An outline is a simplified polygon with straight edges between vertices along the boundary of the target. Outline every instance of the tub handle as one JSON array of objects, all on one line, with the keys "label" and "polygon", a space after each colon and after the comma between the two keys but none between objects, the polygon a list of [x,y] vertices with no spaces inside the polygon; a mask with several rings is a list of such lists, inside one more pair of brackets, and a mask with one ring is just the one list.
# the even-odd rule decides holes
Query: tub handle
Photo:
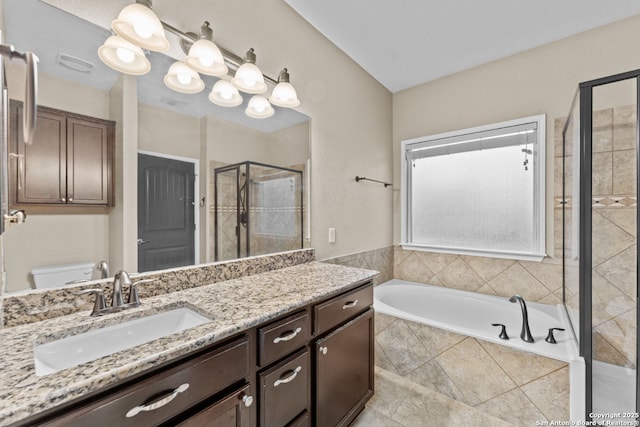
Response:
[{"label": "tub handle", "polygon": [[545,339],[546,342],[553,344],[557,344],[557,342],[554,336],[553,332],[554,330],[561,331],[565,331],[565,329],[563,328],[549,328],[547,337]]},{"label": "tub handle", "polygon": [[343,310],[355,307],[358,303],[358,299],[356,299],[356,300],[345,303],[342,307]]},{"label": "tub handle", "polygon": [[501,328],[500,335],[499,333],[499,338],[503,339],[504,340],[508,340],[509,338],[509,337],[506,331],[506,327],[504,324],[496,323],[492,323],[492,326],[500,326]]}]

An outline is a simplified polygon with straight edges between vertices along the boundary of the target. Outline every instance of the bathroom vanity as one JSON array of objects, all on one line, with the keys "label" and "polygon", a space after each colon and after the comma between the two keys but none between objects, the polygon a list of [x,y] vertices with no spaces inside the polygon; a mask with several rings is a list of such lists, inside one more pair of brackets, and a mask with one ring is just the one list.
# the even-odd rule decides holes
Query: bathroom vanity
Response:
[{"label": "bathroom vanity", "polygon": [[[211,322],[128,350],[46,376],[36,377],[32,372],[15,385],[11,398],[19,405],[24,404],[25,393],[31,393],[27,415],[15,413],[0,420],[0,425],[93,426],[162,425],[211,426],[336,426],[349,425],[373,394],[373,344],[374,324],[372,279],[376,272],[314,262],[292,267],[150,298],[142,303],[158,310],[184,302],[210,316]],[[38,323],[56,335],[55,326],[78,318],[88,323],[103,322],[107,318],[87,320],[88,313],[78,313],[28,325],[5,329],[4,334],[37,333]],[[6,415],[10,408],[4,407],[0,413]]]}]

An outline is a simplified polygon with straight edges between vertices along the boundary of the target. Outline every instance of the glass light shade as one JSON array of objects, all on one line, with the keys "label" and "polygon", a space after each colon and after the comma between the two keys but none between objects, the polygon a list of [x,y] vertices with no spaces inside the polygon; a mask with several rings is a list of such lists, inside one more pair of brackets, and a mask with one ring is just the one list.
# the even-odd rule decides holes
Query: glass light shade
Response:
[{"label": "glass light shade", "polygon": [[182,61],[178,61],[172,64],[164,78],[165,84],[170,88],[175,91],[188,94],[197,93],[203,90],[205,85],[204,84],[197,72],[192,69]]},{"label": "glass light shade", "polygon": [[164,51],[168,50],[170,46],[163,29],[162,24],[159,19],[151,9],[141,4],[134,3],[123,8],[117,19],[113,21],[111,25],[113,30],[119,35],[128,41],[148,50],[157,51]]},{"label": "glass light shade", "polygon": [[151,67],[150,63],[144,54],[141,48],[131,43],[119,36],[115,35],[108,38],[103,45],[99,47],[98,54],[101,60],[107,65],[115,70],[126,74],[137,75],[143,75],[150,71]]},{"label": "glass light shade", "polygon": [[193,69],[203,74],[214,76],[222,76],[227,74],[228,68],[225,63],[220,49],[211,41],[206,39],[198,39],[191,47],[185,62]]},{"label": "glass light shade", "polygon": [[218,80],[213,87],[209,95],[209,100],[214,104],[225,107],[234,107],[240,105],[242,102],[242,98],[237,89],[229,82],[225,80]]},{"label": "glass light shade", "polygon": [[246,62],[238,68],[232,81],[233,85],[237,87],[241,91],[252,94],[261,94],[267,91],[267,86],[265,82],[261,71],[255,64]]},{"label": "glass light shade", "polygon": [[246,109],[245,112],[248,116],[253,118],[260,119],[271,117],[274,113],[274,109],[266,98],[260,95],[254,95],[250,100]]},{"label": "glass light shade", "polygon": [[295,88],[288,82],[280,82],[273,88],[272,94],[269,98],[269,101],[274,105],[282,107],[286,107],[290,108],[299,106],[300,104]]}]

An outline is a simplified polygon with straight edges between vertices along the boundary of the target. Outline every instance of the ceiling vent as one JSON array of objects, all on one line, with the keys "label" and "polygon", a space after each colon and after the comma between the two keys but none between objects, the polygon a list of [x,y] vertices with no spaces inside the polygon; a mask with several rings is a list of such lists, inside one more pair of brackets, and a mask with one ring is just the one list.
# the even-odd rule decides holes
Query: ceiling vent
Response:
[{"label": "ceiling vent", "polygon": [[187,105],[187,103],[182,101],[180,101],[167,97],[162,97],[160,100],[161,103],[175,108],[181,108]]},{"label": "ceiling vent", "polygon": [[95,67],[95,64],[92,63],[83,59],[66,54],[61,53],[56,56],[56,63],[65,68],[78,72],[82,73],[87,74],[91,73]]}]

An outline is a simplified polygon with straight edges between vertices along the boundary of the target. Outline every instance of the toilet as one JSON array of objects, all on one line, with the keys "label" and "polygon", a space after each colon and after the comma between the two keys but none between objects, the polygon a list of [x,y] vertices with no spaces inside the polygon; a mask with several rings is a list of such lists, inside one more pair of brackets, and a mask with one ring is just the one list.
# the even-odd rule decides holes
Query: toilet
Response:
[{"label": "toilet", "polygon": [[36,289],[56,287],[78,283],[78,281],[88,281],[92,279],[95,263],[86,262],[84,263],[78,263],[46,266],[34,268],[31,271]]}]

